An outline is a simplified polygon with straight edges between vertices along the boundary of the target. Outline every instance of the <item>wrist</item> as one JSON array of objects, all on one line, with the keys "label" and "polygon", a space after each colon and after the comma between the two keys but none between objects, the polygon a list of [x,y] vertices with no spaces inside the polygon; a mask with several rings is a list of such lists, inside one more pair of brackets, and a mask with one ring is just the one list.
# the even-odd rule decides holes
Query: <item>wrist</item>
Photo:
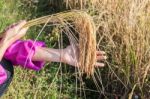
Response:
[{"label": "wrist", "polygon": [[6,34],[5,32],[0,42],[2,44],[6,47],[8,48],[13,42],[16,42],[14,41],[6,35]]},{"label": "wrist", "polygon": [[8,47],[9,47],[7,42],[6,41],[2,39],[0,42],[0,62],[2,59],[4,54]]},{"label": "wrist", "polygon": [[65,58],[65,53],[64,49],[58,49],[59,51],[59,55],[60,53],[59,58],[59,62],[61,62],[66,63]]},{"label": "wrist", "polygon": [[49,60],[53,62],[63,62],[64,63],[65,62],[64,57],[64,49],[52,49],[48,50],[49,55],[47,56],[49,56]]},{"label": "wrist", "polygon": [[0,42],[0,48],[5,49],[7,49],[9,47],[9,43],[6,39],[2,39]]}]

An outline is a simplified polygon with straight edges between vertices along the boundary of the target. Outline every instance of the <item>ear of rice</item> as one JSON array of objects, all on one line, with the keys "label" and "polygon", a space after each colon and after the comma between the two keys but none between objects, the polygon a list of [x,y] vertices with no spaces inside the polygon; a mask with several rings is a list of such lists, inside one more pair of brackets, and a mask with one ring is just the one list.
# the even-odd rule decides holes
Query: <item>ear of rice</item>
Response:
[{"label": "ear of rice", "polygon": [[87,75],[92,75],[94,72],[94,66],[96,62],[96,32],[95,25],[91,17],[86,13],[82,11],[69,11],[67,12],[59,13],[42,17],[40,18],[34,19],[28,22],[27,23],[24,27],[29,27],[40,24],[48,22],[53,24],[54,23],[56,22],[62,24],[60,23],[71,22],[74,26],[74,28],[77,32],[79,36],[78,43],[79,41],[79,51],[80,49],[79,58],[79,67],[81,71],[87,73]]}]

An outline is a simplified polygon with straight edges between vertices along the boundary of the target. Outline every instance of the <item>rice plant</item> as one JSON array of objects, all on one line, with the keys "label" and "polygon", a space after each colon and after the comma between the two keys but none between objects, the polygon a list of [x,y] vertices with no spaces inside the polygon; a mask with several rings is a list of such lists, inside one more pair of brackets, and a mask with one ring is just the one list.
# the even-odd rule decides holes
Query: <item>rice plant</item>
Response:
[{"label": "rice plant", "polygon": [[[68,14],[68,10],[64,13],[55,14],[46,16],[42,18],[29,21],[28,26],[31,26],[43,23],[47,23],[49,21],[50,24],[53,24],[53,27],[59,29],[59,37],[63,39],[62,34],[65,33],[69,35],[71,43],[76,44],[76,42],[81,44],[80,41],[82,39],[76,39],[74,32],[80,33],[84,30],[84,32],[94,31],[90,33],[96,33],[96,44],[97,48],[103,50],[107,52],[108,58],[105,68],[96,69],[94,73],[91,77],[91,79],[80,75],[80,73],[90,71],[83,68],[79,71],[75,70],[75,72],[70,74],[66,72],[64,74],[61,64],[58,69],[50,67],[51,71],[50,73],[48,68],[38,73],[29,72],[29,74],[34,74],[39,76],[42,75],[41,79],[38,79],[34,77],[35,81],[33,81],[31,76],[27,75],[26,76],[30,83],[28,84],[25,79],[21,79],[25,82],[19,81],[20,77],[16,78],[13,84],[10,89],[11,90],[6,97],[11,97],[14,92],[13,88],[17,88],[16,84],[18,81],[22,84],[25,83],[26,87],[19,85],[23,89],[18,91],[19,95],[15,97],[22,97],[29,93],[28,98],[45,98],[49,99],[53,97],[54,98],[83,98],[91,98],[95,99],[99,98],[110,99],[114,98],[131,99],[136,97],[144,99],[150,99],[150,63],[149,59],[150,54],[149,50],[150,46],[150,36],[149,34],[150,30],[149,26],[150,26],[150,0],[48,0],[44,1],[42,0],[38,0],[40,4],[40,2],[44,2],[47,9],[53,7],[60,11],[68,9],[70,10],[74,9],[83,10],[80,12],[75,12]],[[81,23],[88,24],[95,24],[95,26],[91,25],[91,31],[87,29],[81,29]],[[69,80],[72,84],[74,83],[76,85],[68,85],[66,80],[70,79],[70,75],[75,75],[76,78]],[[86,23],[84,19],[86,14],[81,12],[87,12],[91,17],[86,21],[90,21]],[[50,86],[46,82],[42,81],[48,78],[52,78],[49,82]],[[87,74],[92,74],[94,69],[90,69],[91,72]],[[47,76],[45,72],[48,72],[51,74]],[[24,76],[24,72],[19,74]],[[96,48],[92,49],[88,49],[95,51]],[[60,39],[59,43],[63,43]],[[31,1],[31,6],[34,5]],[[30,84],[32,81],[35,84]],[[77,18],[80,16],[81,20]],[[90,23],[92,19],[94,22]],[[32,90],[28,90],[29,87]],[[66,92],[65,88],[68,90]],[[34,85],[36,88],[33,88]],[[77,17],[75,18],[75,14]],[[43,76],[46,78],[42,78]],[[42,89],[45,88],[46,90]],[[59,44],[57,45],[63,45]],[[68,86],[64,87],[66,85]],[[36,94],[33,93],[36,92]]]},{"label": "rice plant", "polygon": [[[106,75],[110,75],[108,79],[103,79],[103,81],[106,82],[105,80],[109,80],[110,82],[103,86],[108,86],[110,87],[106,87],[106,92],[109,91],[113,94],[113,92],[109,89],[115,90],[114,93],[117,93],[121,86],[123,88],[121,89],[123,93],[120,92],[120,96],[124,97],[128,97],[128,96],[130,92],[130,98],[133,94],[133,96],[138,95],[142,97],[140,98],[149,97],[148,93],[150,89],[149,84],[149,59],[149,36],[149,18],[150,12],[149,7],[150,1],[148,0],[141,0],[143,1],[137,0],[112,0],[114,1],[108,0],[104,0],[106,1],[100,0],[81,0],[77,1],[69,0],[63,0],[60,2],[64,2],[66,4],[66,8],[73,9],[80,9],[85,10],[90,14],[92,15],[94,20],[95,20],[97,33],[98,37],[97,41],[99,46],[99,48],[103,49],[108,52],[109,58],[107,64],[109,68],[109,69]],[[102,78],[105,78],[106,76],[102,76]],[[103,72],[107,71],[101,71],[103,75]],[[58,3],[54,2],[52,2],[56,4]],[[146,87],[149,88],[145,90]]]}]

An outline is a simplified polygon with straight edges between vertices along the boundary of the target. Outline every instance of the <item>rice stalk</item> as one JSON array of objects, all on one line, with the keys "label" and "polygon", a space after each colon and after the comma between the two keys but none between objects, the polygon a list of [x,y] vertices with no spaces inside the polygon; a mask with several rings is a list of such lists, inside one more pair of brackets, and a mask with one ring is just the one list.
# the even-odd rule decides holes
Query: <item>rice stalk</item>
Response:
[{"label": "rice stalk", "polygon": [[[94,66],[96,62],[96,32],[95,25],[92,19],[86,12],[80,11],[67,11],[69,12],[64,12],[51,15],[46,16],[28,21],[26,25],[23,27],[30,27],[36,25],[42,24],[47,22],[47,21],[51,24],[58,23],[66,26],[68,26],[64,24],[68,24],[66,23],[70,22],[74,25],[74,29],[77,33],[79,36],[78,43],[79,41],[79,64],[77,64],[78,66],[81,70],[81,72],[84,72],[88,74],[86,75],[90,75],[94,73]],[[69,41],[72,42],[76,42],[74,41]],[[73,33],[70,34],[74,35]],[[70,39],[73,40],[74,38]]]},{"label": "rice stalk", "polygon": [[99,0],[50,0],[49,3],[50,6],[53,6],[58,8],[62,10],[62,9],[66,8],[64,9],[85,9],[90,6],[92,5],[93,6],[97,5],[98,2],[99,4]]},{"label": "rice stalk", "polygon": [[132,97],[134,93],[135,87],[136,89],[137,84],[135,84],[132,89],[132,90],[129,94],[129,95],[128,99],[132,99]]},{"label": "rice stalk", "polygon": [[[149,50],[150,46],[150,34],[149,36],[150,28],[149,30],[150,23],[149,18],[150,12],[149,7],[150,1],[148,0],[112,0],[114,1],[107,0],[103,3],[102,0],[98,0],[102,2],[97,4],[97,6],[95,6],[95,11],[99,11],[96,13],[99,15],[95,15],[95,22],[97,25],[99,30],[97,30],[97,34],[99,34],[99,38],[100,38],[98,45],[100,44],[101,49],[103,47],[106,52],[111,53],[109,56],[111,59],[107,62],[109,62],[110,66],[108,65],[111,72],[107,72],[106,74],[110,75],[113,69],[113,76],[118,76],[116,81],[119,81],[126,86],[127,86],[126,90],[123,92],[128,92],[128,89],[131,89],[134,84],[138,83],[137,88],[133,91],[138,92],[141,88],[140,92],[146,92],[143,94],[147,93],[149,89],[145,90],[147,86],[146,84],[146,80],[149,79],[149,72],[150,68],[149,63],[150,54]],[[120,87],[115,88],[115,84],[114,86],[113,83],[114,78],[112,77],[113,78],[108,77],[106,80],[110,79],[111,85],[115,89],[119,88]],[[105,80],[104,78],[103,81]]]}]

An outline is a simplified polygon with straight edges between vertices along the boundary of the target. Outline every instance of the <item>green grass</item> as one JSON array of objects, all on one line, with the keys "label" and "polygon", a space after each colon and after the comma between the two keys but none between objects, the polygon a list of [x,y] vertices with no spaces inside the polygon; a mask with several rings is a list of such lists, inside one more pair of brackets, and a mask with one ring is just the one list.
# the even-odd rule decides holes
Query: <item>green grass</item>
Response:
[{"label": "green grass", "polygon": [[[73,76],[74,70],[74,68],[66,66],[64,66],[63,71],[63,75],[61,75],[60,70],[57,76],[56,73],[57,73],[59,68],[59,64],[47,64],[41,71],[37,72],[29,70],[25,70],[16,66],[15,71],[14,78],[8,90],[3,97],[5,99],[43,99],[41,98],[50,99],[57,99],[58,97],[63,98],[70,99],[79,97],[76,93],[76,85],[75,76]],[[46,4],[44,7],[44,2],[41,1],[39,6],[37,9],[36,6],[38,4],[32,4],[32,2],[30,7],[30,2],[26,1],[25,0],[21,2],[19,1],[13,1],[13,0],[8,3],[4,0],[2,0],[0,3],[2,5],[0,11],[1,16],[0,19],[2,21],[1,26],[1,31],[10,24],[11,24],[20,20],[21,19],[30,19],[44,15],[48,13],[52,13],[56,12],[52,10],[48,11],[43,10],[46,9]],[[56,32],[52,33],[51,35],[47,35],[47,32],[51,32],[49,31],[43,31],[41,36],[37,39],[42,40],[46,42],[48,47],[56,47],[58,37]],[[29,30],[27,35],[26,38],[28,38],[35,39],[39,32],[41,28],[41,26],[37,26],[39,27],[33,27]],[[62,88],[59,87],[62,86]]]},{"label": "green grass", "polygon": [[[18,67],[15,67],[15,72],[13,80],[8,90],[2,98],[5,99],[53,99],[57,99],[58,97],[63,98],[68,98],[66,99],[78,97],[74,94],[75,92],[75,83],[74,79],[70,79],[74,76],[69,75],[73,73],[67,73],[65,69],[64,71],[65,72],[62,76],[59,69],[59,64],[53,63],[49,64],[46,64],[44,68],[40,71],[38,72],[30,70],[26,70]],[[13,0],[9,1],[9,3],[5,0],[1,0],[0,3],[0,15],[1,26],[0,30],[1,32],[9,25],[22,19],[31,19],[40,16],[45,15],[47,12],[40,11],[35,7],[36,3],[34,4],[29,2],[25,0],[22,1],[18,0]],[[54,47],[57,43],[56,39],[58,39],[56,34],[55,32],[50,35],[46,35],[48,31],[43,31],[38,40],[42,40],[45,41],[48,47]],[[35,39],[39,32],[41,28],[41,26],[36,26],[38,27],[32,27],[28,32],[26,37],[25,38],[31,39]],[[60,85],[62,85],[62,88],[60,88]],[[43,5],[42,3],[39,4]],[[43,6],[39,7],[42,8]],[[66,68],[68,67],[67,65]]]},{"label": "green grass", "polygon": [[[97,74],[95,74],[96,81],[97,81],[100,88],[98,88],[93,80],[89,78],[83,77],[83,81],[84,91],[80,89],[80,85],[82,81],[78,78],[78,86],[76,86],[75,69],[71,67],[65,65],[60,69],[58,64],[54,63],[46,64],[44,68],[41,71],[37,72],[29,70],[25,70],[18,67],[15,68],[15,75],[13,81],[5,95],[2,97],[5,99],[55,99],[59,98],[64,99],[85,99],[84,92],[86,92],[86,99],[97,99],[97,97],[102,98],[101,91],[104,94],[106,99],[114,99],[115,96],[122,96],[125,95],[126,99],[131,91],[133,92],[133,96],[137,94],[143,99],[149,98],[150,90],[150,74],[149,69],[146,73],[146,70],[150,64],[149,59],[150,37],[149,32],[150,34],[150,16],[149,3],[145,0],[138,2],[130,0],[115,0],[115,2],[111,1],[107,2],[108,1],[99,0],[100,3],[95,4],[90,2],[91,0],[81,0],[84,1],[88,1],[88,3],[83,5],[83,9],[87,11],[94,19],[98,29],[97,34],[99,45],[99,47],[107,52],[108,58],[107,63],[107,67],[97,70]],[[54,13],[69,9],[64,7],[69,7],[80,9],[79,5],[82,5],[77,1],[76,5],[72,5],[74,0],[68,2],[67,5],[71,6],[66,6],[64,2],[62,6],[62,1],[69,1],[67,0],[0,0],[0,32],[2,32],[5,27],[14,22],[16,22],[22,19],[27,19],[27,20]],[[58,43],[57,40],[59,36],[57,32],[50,33],[51,30],[48,26],[42,33],[38,40],[42,40],[46,42],[47,46],[57,48]],[[35,39],[42,27],[43,26],[39,26],[33,27],[28,31],[26,38]],[[144,73],[146,74],[145,79],[144,78]],[[76,88],[79,90],[76,93]],[[92,0],[97,2],[98,0]],[[80,94],[80,90],[82,91]]]},{"label": "green grass", "polygon": [[0,32],[2,32],[5,27],[14,22],[18,19],[17,14],[19,13],[15,12],[18,10],[14,7],[16,5],[11,3],[12,2],[6,2],[9,0],[1,0],[0,3]]}]

